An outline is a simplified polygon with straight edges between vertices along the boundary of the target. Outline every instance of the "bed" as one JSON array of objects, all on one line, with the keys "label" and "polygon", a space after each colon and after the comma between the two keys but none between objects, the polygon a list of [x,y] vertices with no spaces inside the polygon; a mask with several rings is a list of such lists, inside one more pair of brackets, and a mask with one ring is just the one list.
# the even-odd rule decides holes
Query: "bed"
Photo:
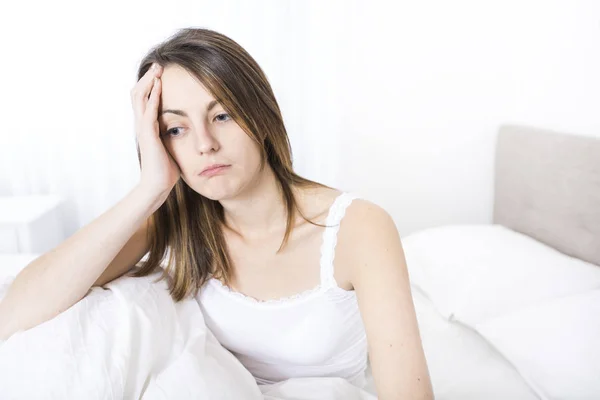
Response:
[{"label": "bed", "polygon": [[[504,126],[499,130],[496,160],[494,218],[491,224],[438,226],[402,237],[420,330],[437,400],[500,399],[600,399],[600,162],[600,140],[561,134],[520,126]],[[368,392],[357,391],[340,381],[315,379],[297,380],[259,391],[249,373],[220,346],[205,327],[199,307],[193,300],[173,304],[164,283],[152,283],[152,277],[137,279],[119,279],[102,288],[93,288],[89,295],[66,312],[32,330],[17,334],[0,346],[0,399],[50,398],[127,399],[207,398],[224,399],[372,399]],[[0,284],[7,285],[15,274],[37,255],[0,255]]]},{"label": "bed", "polygon": [[424,347],[437,399],[600,399],[600,140],[521,126],[504,126],[499,130],[496,150],[494,211],[493,223],[488,225],[453,225],[430,228],[405,236],[403,240]]}]

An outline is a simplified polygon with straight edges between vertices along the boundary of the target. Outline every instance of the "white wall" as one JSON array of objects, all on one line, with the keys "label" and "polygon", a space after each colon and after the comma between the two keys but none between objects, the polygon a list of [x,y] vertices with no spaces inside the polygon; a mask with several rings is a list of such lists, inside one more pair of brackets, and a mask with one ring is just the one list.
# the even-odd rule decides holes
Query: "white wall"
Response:
[{"label": "white wall", "polygon": [[362,189],[393,212],[401,232],[405,234],[424,227],[453,223],[486,223],[492,220],[493,180],[493,155],[498,125],[505,123],[520,123],[581,134],[600,136],[600,1],[405,1],[394,7],[356,7],[351,35],[345,43],[357,56],[347,72],[347,120],[340,143],[344,146],[341,178],[344,185]]},{"label": "white wall", "polygon": [[501,123],[519,123],[600,137],[600,2],[594,1],[356,1],[251,1],[233,0],[213,2],[195,0],[102,2],[91,8],[87,2],[64,1],[15,3],[0,5],[0,72],[2,88],[0,99],[0,194],[60,193],[69,199],[70,208],[65,218],[69,235],[116,202],[137,182],[138,170],[134,146],[129,91],[134,83],[137,64],[148,48],[183,26],[203,26],[216,29],[238,41],[257,59],[271,80],[284,114],[292,141],[297,169],[308,177],[349,190],[356,190],[390,210],[403,235],[424,227],[450,223],[486,223],[491,221],[494,136]]}]

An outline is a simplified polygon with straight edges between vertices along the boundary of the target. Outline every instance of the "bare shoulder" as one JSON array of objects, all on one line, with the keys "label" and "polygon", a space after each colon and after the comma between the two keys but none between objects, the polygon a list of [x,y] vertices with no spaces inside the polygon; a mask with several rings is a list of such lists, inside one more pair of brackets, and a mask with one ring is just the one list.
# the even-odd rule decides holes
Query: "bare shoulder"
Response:
[{"label": "bare shoulder", "polygon": [[359,239],[363,241],[379,237],[383,235],[397,232],[396,226],[390,214],[383,208],[377,204],[368,200],[358,198],[353,200],[347,209],[344,217],[341,222],[339,234],[348,240],[355,240]]},{"label": "bare shoulder", "polygon": [[393,218],[384,208],[370,201],[362,199],[356,199],[349,205],[344,217],[341,222],[338,237],[338,248],[336,252],[344,252],[348,259],[346,264],[353,268],[360,268],[368,261],[369,265],[379,257],[385,254],[402,252],[399,234]]},{"label": "bare shoulder", "polygon": [[353,200],[346,210],[345,214],[341,221],[337,237],[337,244],[335,250],[335,262],[334,266],[339,285],[347,289],[355,288],[356,278],[367,270],[373,272],[373,268],[379,268],[383,264],[377,261],[388,255],[402,253],[399,234],[392,216],[383,208],[377,204],[368,200],[358,198]]}]

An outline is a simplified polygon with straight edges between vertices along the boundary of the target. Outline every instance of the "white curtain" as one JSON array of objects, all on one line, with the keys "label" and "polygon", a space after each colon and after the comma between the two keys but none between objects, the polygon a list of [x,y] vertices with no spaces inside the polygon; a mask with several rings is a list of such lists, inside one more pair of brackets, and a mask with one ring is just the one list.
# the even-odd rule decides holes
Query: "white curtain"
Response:
[{"label": "white curtain", "polygon": [[495,133],[501,123],[520,123],[600,136],[600,37],[597,32],[600,3],[593,0],[565,1],[379,1],[205,0],[76,2],[67,0],[16,2],[0,5],[0,85],[0,195],[61,194],[69,203],[63,219],[68,235],[109,208],[136,184],[139,175],[133,137],[133,121],[129,97],[138,63],[147,50],[183,26],[210,27],[235,39],[253,55],[269,77],[281,106],[292,142],[296,169],[303,175],[346,190],[356,190],[391,211],[402,234],[422,228],[449,223],[486,223],[491,221]]}]

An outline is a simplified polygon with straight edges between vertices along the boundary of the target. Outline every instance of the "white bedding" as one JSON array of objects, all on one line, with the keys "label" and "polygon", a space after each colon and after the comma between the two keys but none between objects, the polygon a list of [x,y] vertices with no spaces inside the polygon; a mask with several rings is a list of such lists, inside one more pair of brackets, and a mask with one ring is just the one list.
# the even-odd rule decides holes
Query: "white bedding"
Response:
[{"label": "white bedding", "polygon": [[413,288],[413,296],[424,349],[434,389],[436,400],[485,400],[534,400],[539,399],[530,387],[512,365],[491,346],[487,342],[480,334],[456,321],[449,321],[442,317],[429,299],[425,297],[419,289]]},{"label": "white bedding", "polygon": [[423,230],[402,239],[413,284],[423,290],[444,316],[473,326],[527,307],[554,299],[600,288],[600,267],[566,255],[530,237],[499,225],[449,225]]},{"label": "white bedding", "polygon": [[[455,226],[425,231],[403,240],[413,287],[413,296],[426,356],[437,400],[502,399],[528,400],[539,399],[600,399],[600,328],[597,268],[542,247],[528,238],[498,226]],[[206,328],[198,305],[194,299],[176,304],[172,302],[164,282],[152,283],[152,278],[122,278],[106,286],[109,290],[96,288],[83,300],[59,316],[31,330],[16,335],[0,346],[0,399],[70,398],[103,399],[141,398],[148,399],[186,398],[243,399],[375,399],[372,395],[341,380],[326,378],[296,379],[269,386],[258,387],[250,375],[232,355],[219,345]],[[14,275],[35,255],[15,256],[0,255],[0,284],[4,274]],[[535,261],[531,254],[543,255],[544,264]],[[520,253],[506,254],[516,247]],[[498,264],[502,258],[513,262]],[[459,321],[462,316],[478,316]],[[543,272],[552,271],[552,279]],[[502,267],[503,275],[494,269]]]},{"label": "white bedding", "polygon": [[[0,348],[0,391],[2,399],[68,398],[107,399],[135,398],[154,399],[169,398],[262,399],[364,399],[374,397],[339,380],[323,378],[299,379],[257,389],[254,381],[231,354],[222,348],[206,330],[197,303],[193,301],[173,305],[163,283],[155,284],[148,279],[121,278],[107,286],[110,290],[95,288],[84,300],[53,320],[12,338]],[[412,290],[424,346],[437,400],[480,399],[533,399],[537,398],[512,366],[474,331],[458,323],[445,320],[435,309],[432,303],[417,289]],[[34,255],[0,255],[0,282],[8,275],[14,275],[32,259]]]},{"label": "white bedding", "polygon": [[[453,323],[478,334],[483,341],[514,368],[540,399],[556,400],[569,399],[593,400],[600,399],[600,281],[600,267],[563,254],[527,236],[498,225],[450,225],[424,230],[403,238],[403,242],[412,284],[420,290],[444,322],[437,322],[433,319],[419,325],[424,332],[436,325],[450,331]],[[440,350],[427,353],[430,368],[452,364],[436,360],[435,354],[449,355],[456,350],[457,377],[467,372],[477,375],[486,367],[490,352],[480,348],[476,351],[462,346],[471,335],[461,334],[446,353]],[[482,355],[486,355],[465,369],[460,369],[461,363]],[[498,390],[506,389],[504,378],[494,378]],[[432,340],[429,344],[425,336],[424,347],[439,345],[442,340]],[[433,374],[434,386],[444,374],[443,370]],[[453,339],[451,333],[443,339]],[[515,395],[504,398],[522,398]],[[491,394],[480,398],[491,398]]]},{"label": "white bedding", "polygon": [[600,399],[600,289],[564,297],[533,306],[477,326],[477,330],[483,334],[493,345],[515,364],[522,375],[536,390],[542,399]]},{"label": "white bedding", "polygon": [[[153,283],[153,279],[159,276],[158,272],[149,277],[140,278],[122,277],[102,288],[93,288],[85,298],[55,318],[29,330],[15,334],[0,345],[0,396],[2,400],[25,399],[152,399],[290,399],[373,400],[375,396],[340,379],[330,378],[294,379],[275,385],[258,387],[251,375],[232,354],[223,348],[206,328],[198,303],[193,298],[174,304],[168,292],[166,282]],[[9,279],[0,288],[0,299],[8,288]]]}]

